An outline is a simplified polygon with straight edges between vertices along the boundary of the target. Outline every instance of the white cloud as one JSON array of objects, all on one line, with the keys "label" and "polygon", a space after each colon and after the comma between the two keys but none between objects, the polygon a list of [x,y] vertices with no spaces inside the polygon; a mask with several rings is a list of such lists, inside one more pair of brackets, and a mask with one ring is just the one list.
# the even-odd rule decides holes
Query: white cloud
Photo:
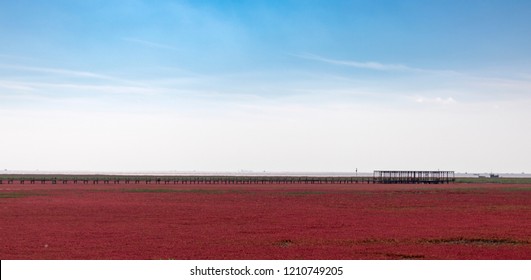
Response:
[{"label": "white cloud", "polygon": [[377,62],[363,62],[348,60],[339,60],[331,59],[316,55],[312,54],[304,54],[300,55],[294,55],[300,58],[328,63],[332,64],[349,66],[357,68],[386,71],[415,71],[416,69],[404,65],[396,64],[384,64]]},{"label": "white cloud", "polygon": [[163,92],[167,90],[165,89],[154,87],[144,86],[134,86],[114,85],[110,84],[104,85],[86,84],[64,83],[26,83],[26,85],[34,88],[45,89],[60,89],[75,90],[74,93],[78,93],[84,91],[96,92],[104,94],[155,94]]},{"label": "white cloud", "polygon": [[[429,104],[442,104],[446,105],[461,102],[470,104],[483,102],[488,100],[492,101],[517,100],[531,100],[531,81],[530,76],[522,73],[472,71],[466,72],[462,71],[416,68],[408,65],[398,64],[388,64],[377,62],[366,62],[332,59],[312,54],[294,55],[303,59],[337,65],[370,70],[403,73],[392,78],[373,76],[364,76],[356,82],[356,74],[344,72],[335,76],[342,75],[344,80],[335,79],[335,84],[343,83],[346,88],[361,89],[372,94],[372,100],[381,99],[377,102],[383,103],[389,96],[399,96],[408,98],[418,103]],[[352,82],[347,82],[349,78],[353,78]]]},{"label": "white cloud", "polygon": [[96,78],[105,79],[112,79],[112,77],[84,71],[78,71],[66,69],[55,68],[37,67],[17,65],[12,65],[0,64],[0,68],[6,68],[10,69],[37,72],[52,74],[57,74],[69,76],[84,77]]},{"label": "white cloud", "polygon": [[138,82],[130,80],[118,78],[113,76],[86,71],[73,70],[69,69],[59,68],[39,67],[20,65],[0,64],[0,68],[25,71],[30,72],[36,72],[45,74],[56,75],[62,77],[90,78],[93,79],[111,81],[132,84],[138,84]]},{"label": "white cloud", "polygon": [[25,83],[14,82],[10,81],[0,81],[0,88],[19,91],[31,91],[35,89],[34,87]]},{"label": "white cloud", "polygon": [[416,96],[412,98],[416,103],[427,104],[435,104],[446,105],[453,104],[457,103],[455,99],[452,97],[428,97],[420,96]]},{"label": "white cloud", "polygon": [[531,94],[531,77],[524,79],[495,78],[489,77],[477,77],[470,80],[470,84],[485,89],[509,90],[514,91],[524,91]]}]

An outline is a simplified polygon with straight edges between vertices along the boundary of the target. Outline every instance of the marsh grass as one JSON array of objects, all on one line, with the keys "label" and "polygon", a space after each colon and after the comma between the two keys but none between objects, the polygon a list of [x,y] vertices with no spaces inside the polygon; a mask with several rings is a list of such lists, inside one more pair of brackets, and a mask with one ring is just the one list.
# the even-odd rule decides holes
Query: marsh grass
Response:
[{"label": "marsh grass", "polygon": [[411,260],[417,260],[424,259],[427,258],[423,255],[406,254],[402,254],[386,253],[385,256],[392,259]]},{"label": "marsh grass", "polygon": [[502,191],[509,192],[529,192],[531,191],[531,187],[511,187],[507,188],[503,188],[499,189]]},{"label": "marsh grass", "polygon": [[500,245],[526,245],[530,243],[527,241],[516,240],[508,239],[501,239],[491,238],[493,239],[485,238],[465,238],[461,237],[459,238],[437,239],[433,239],[425,240],[421,243],[438,244],[454,244],[473,245],[480,246],[489,245],[493,246]]},{"label": "marsh grass", "polygon": [[292,192],[286,192],[285,195],[292,196],[298,196],[313,195],[317,195],[326,194],[326,192],[318,191],[296,191]]},{"label": "marsh grass", "polygon": [[28,194],[20,193],[0,193],[0,199],[3,198],[17,198],[26,197],[27,195]]},{"label": "marsh grass", "polygon": [[455,178],[455,182],[458,183],[483,183],[502,184],[531,184],[531,178],[505,178],[501,177],[503,178]]},{"label": "marsh grass", "polygon": [[185,190],[177,189],[156,189],[144,188],[141,188],[137,189],[122,189],[121,192],[132,193],[188,193],[209,194],[215,194],[236,193],[245,193],[244,191],[230,190],[221,190],[199,189],[183,189]]},{"label": "marsh grass", "polygon": [[39,193],[35,193],[17,192],[0,192],[0,199],[19,198],[23,198],[31,196],[42,196],[45,194]]}]

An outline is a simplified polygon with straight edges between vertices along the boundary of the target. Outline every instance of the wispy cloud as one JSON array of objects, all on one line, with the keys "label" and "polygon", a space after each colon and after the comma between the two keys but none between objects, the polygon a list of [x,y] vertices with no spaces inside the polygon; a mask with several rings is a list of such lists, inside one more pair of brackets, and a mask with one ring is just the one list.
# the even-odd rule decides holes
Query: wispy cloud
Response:
[{"label": "wispy cloud", "polygon": [[34,90],[34,87],[31,86],[23,83],[19,83],[10,81],[1,81],[0,79],[0,88],[8,89],[10,90],[25,91],[29,91]]},{"label": "wispy cloud", "polygon": [[0,64],[0,68],[15,70],[25,71],[32,72],[36,72],[46,74],[64,76],[71,77],[84,78],[88,78],[102,80],[125,83],[130,84],[139,84],[138,82],[120,78],[108,75],[85,71],[74,70],[61,68],[37,67],[32,66],[18,65],[4,64]]},{"label": "wispy cloud", "polygon": [[0,88],[4,88],[12,90],[27,91],[35,91],[58,90],[62,89],[73,90],[72,93],[87,92],[111,94],[145,94],[147,95],[163,93],[169,91],[169,89],[152,86],[131,86],[112,84],[97,85],[93,84],[73,83],[47,83],[25,82],[0,81]]},{"label": "wispy cloud", "polygon": [[472,79],[470,83],[478,87],[485,89],[493,89],[502,90],[519,91],[529,93],[531,90],[531,77],[524,79],[497,78],[485,77],[479,77]]},{"label": "wispy cloud", "polygon": [[76,84],[71,84],[63,83],[61,84],[41,84],[40,87],[54,88],[58,88],[69,89],[79,91],[85,91],[115,94],[154,94],[159,93],[163,91],[163,89],[152,87],[123,86],[117,85],[98,85]]},{"label": "wispy cloud", "polygon": [[[522,73],[498,72],[477,70],[461,71],[417,68],[402,64],[388,64],[377,62],[365,62],[333,59],[313,54],[306,53],[299,55],[291,55],[301,59],[334,65],[380,72],[399,73],[405,74],[386,80],[378,76],[366,77],[358,81],[354,80],[350,84],[345,83],[346,87],[356,87],[364,89],[372,94],[374,101],[379,96],[402,96],[413,102],[426,105],[468,103],[482,102],[488,100],[529,100],[531,96],[531,76]],[[346,78],[355,77],[349,72],[344,72],[340,75]]]},{"label": "wispy cloud", "polygon": [[156,42],[149,41],[135,38],[122,38],[122,40],[129,42],[130,42],[141,45],[147,47],[153,48],[171,50],[176,51],[180,50],[178,48],[168,45]]},{"label": "wispy cloud", "polygon": [[460,73],[450,70],[440,70],[426,69],[414,67],[402,64],[388,64],[379,62],[369,61],[365,62],[352,60],[341,60],[328,58],[321,56],[309,53],[303,53],[305,54],[293,55],[293,56],[304,59],[322,62],[330,64],[339,65],[362,69],[373,70],[377,71],[400,72],[414,72],[421,73],[444,74],[451,74],[455,75]]},{"label": "wispy cloud", "polygon": [[24,56],[15,55],[5,54],[0,54],[0,58],[4,59],[8,59],[13,60],[13,59],[18,60],[36,60],[36,59]]},{"label": "wispy cloud", "polygon": [[452,97],[444,97],[446,98],[440,97],[428,97],[420,96],[416,96],[412,99],[417,103],[424,104],[436,104],[445,105],[454,104],[458,102]]},{"label": "wispy cloud", "polygon": [[[60,68],[46,67],[39,67],[22,65],[0,64],[0,69],[5,69],[20,72],[20,75],[15,79],[6,79],[0,80],[0,89],[5,89],[3,96],[9,95],[10,92],[26,92],[31,91],[44,95],[49,94],[58,96],[62,93],[68,92],[69,97],[88,92],[98,94],[130,94],[149,95],[165,93],[170,90],[165,87],[155,85],[151,83],[140,82],[108,75],[87,71],[83,71]],[[28,73],[38,73],[43,75],[37,81],[33,75],[28,75]]]},{"label": "wispy cloud", "polygon": [[57,74],[70,76],[81,77],[97,78],[102,79],[115,79],[109,76],[98,74],[91,72],[71,70],[66,69],[52,68],[40,67],[26,66],[18,65],[0,64],[0,68],[6,68],[10,69],[37,72],[52,74]]},{"label": "wispy cloud", "polygon": [[374,70],[387,71],[416,71],[419,69],[409,67],[404,65],[396,64],[385,64],[377,62],[364,62],[348,60],[339,60],[327,58],[320,56],[312,54],[304,53],[306,54],[296,55],[294,56],[305,59],[323,62],[331,64],[349,66],[357,68]]}]

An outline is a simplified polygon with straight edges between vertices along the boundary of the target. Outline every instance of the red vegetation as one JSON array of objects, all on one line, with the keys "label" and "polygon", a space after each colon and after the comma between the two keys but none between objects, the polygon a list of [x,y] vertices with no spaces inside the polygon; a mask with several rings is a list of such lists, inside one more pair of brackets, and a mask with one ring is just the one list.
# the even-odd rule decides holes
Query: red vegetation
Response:
[{"label": "red vegetation", "polygon": [[0,259],[531,259],[531,185],[452,184],[448,185],[377,185],[369,184],[333,185],[244,185],[98,184],[16,184],[0,184]]}]

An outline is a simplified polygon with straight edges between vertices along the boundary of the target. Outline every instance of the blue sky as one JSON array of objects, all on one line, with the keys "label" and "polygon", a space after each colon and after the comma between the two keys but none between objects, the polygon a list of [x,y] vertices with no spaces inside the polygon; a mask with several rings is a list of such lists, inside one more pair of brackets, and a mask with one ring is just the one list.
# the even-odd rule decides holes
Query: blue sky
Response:
[{"label": "blue sky", "polygon": [[20,1],[0,1],[0,128],[5,136],[0,141],[0,168],[12,170],[79,170],[128,171],[191,170],[214,171],[258,170],[277,171],[337,171],[385,169],[447,169],[463,171],[531,172],[529,127],[531,98],[531,3],[527,1],[124,1]]}]

